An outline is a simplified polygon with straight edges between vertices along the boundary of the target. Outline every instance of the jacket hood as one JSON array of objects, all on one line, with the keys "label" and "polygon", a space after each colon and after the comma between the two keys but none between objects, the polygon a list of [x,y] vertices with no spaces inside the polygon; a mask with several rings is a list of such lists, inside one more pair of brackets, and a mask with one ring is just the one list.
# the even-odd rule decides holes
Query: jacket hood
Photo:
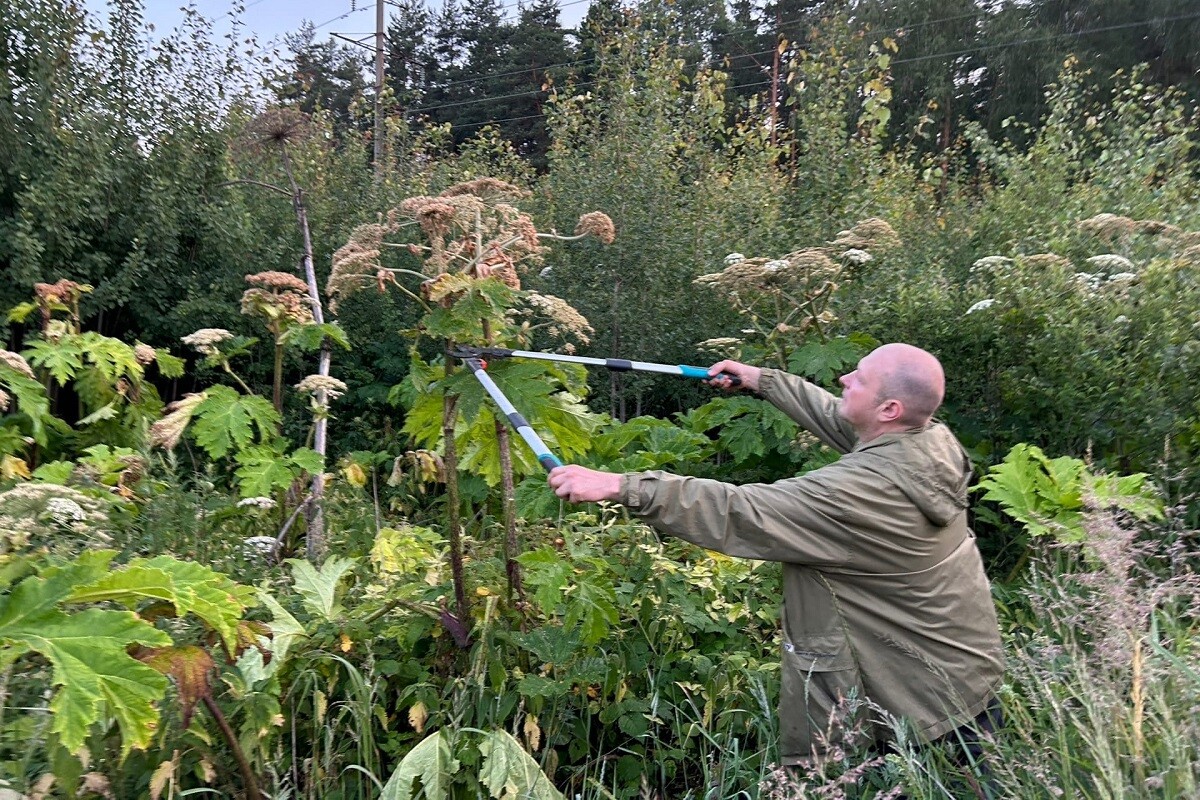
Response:
[{"label": "jacket hood", "polygon": [[860,444],[855,450],[871,456],[872,469],[895,483],[932,523],[940,527],[948,524],[968,507],[967,491],[972,473],[971,462],[963,447],[944,424],[935,421],[920,430],[882,435],[865,444]]}]

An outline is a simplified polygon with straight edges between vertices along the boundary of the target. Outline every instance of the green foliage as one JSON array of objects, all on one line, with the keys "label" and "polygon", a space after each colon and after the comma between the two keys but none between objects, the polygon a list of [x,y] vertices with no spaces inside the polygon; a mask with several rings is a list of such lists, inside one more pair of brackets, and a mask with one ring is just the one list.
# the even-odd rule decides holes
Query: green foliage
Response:
[{"label": "green foliage", "polygon": [[267,400],[257,396],[240,394],[234,389],[218,385],[206,390],[204,400],[192,411],[195,419],[193,433],[197,442],[213,458],[221,458],[247,449],[255,442],[270,442],[275,436],[280,419],[278,414]]},{"label": "green foliage", "polygon": [[[4,659],[8,663],[35,651],[52,664],[51,684],[57,688],[49,704],[55,718],[51,729],[70,753],[78,752],[94,724],[112,717],[120,730],[122,757],[135,748],[147,747],[155,733],[159,716],[155,703],[162,698],[166,685],[164,677],[129,654],[133,646],[162,647],[172,644],[172,638],[133,610],[149,601],[166,603],[176,616],[195,615],[220,635],[231,652],[239,649],[237,626],[250,596],[226,578],[205,567],[164,556],[110,568],[115,551],[93,550],[61,565],[40,566],[38,572],[7,586],[0,600],[0,640],[5,644]],[[128,611],[97,607],[77,609],[76,605],[108,602],[127,606]]]},{"label": "green foliage", "polygon": [[1128,475],[1093,474],[1081,460],[1066,456],[1050,459],[1036,445],[1020,444],[1013,448],[1001,463],[991,468],[973,490],[983,492],[982,499],[997,501],[1005,512],[1020,522],[1035,536],[1049,536],[1064,543],[1082,543],[1088,539],[1084,523],[1088,510],[1118,508],[1144,520],[1162,520],[1163,506],[1160,494],[1144,473]]},{"label": "green foliage", "polygon": [[[468,370],[460,369],[446,377],[442,368],[425,364],[414,355],[415,368],[410,374],[407,395],[413,398],[407,412],[403,429],[419,447],[436,448],[442,441],[442,398],[445,393],[457,394],[459,415],[455,435],[460,467],[483,477],[491,487],[497,485],[502,477],[495,423],[507,424],[484,389]],[[580,403],[580,393],[586,390],[584,369],[576,365],[539,361],[499,360],[489,366],[489,374],[513,404],[526,418],[551,450],[569,462],[586,452],[591,447],[590,436],[600,420]],[[512,451],[514,475],[518,477],[538,473],[542,468],[527,445],[513,437]]]}]

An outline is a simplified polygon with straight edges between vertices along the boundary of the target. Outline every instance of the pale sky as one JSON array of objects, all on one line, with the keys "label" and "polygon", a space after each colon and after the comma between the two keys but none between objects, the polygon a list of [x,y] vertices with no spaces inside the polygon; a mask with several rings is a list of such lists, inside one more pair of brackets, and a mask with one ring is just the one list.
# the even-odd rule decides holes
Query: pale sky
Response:
[{"label": "pale sky", "polygon": [[[352,39],[363,39],[374,34],[376,0],[244,0],[244,9],[241,16],[245,32],[257,34],[260,45],[266,46],[275,41],[282,46],[284,35],[297,31],[305,19],[317,27],[317,40],[324,40],[333,32]],[[145,21],[154,25],[159,36],[176,28],[184,17],[182,6],[191,5],[203,16],[214,22],[214,39],[220,39],[229,32],[233,21],[235,2],[228,0],[144,0]],[[560,0],[562,25],[573,28],[586,13],[587,0]],[[85,0],[85,7],[94,15],[107,16],[105,0]],[[518,0],[500,0],[514,14]],[[389,4],[385,8],[385,18],[390,19],[395,7]],[[442,0],[429,0],[432,7],[440,8]],[[366,42],[373,48],[373,39]]]}]

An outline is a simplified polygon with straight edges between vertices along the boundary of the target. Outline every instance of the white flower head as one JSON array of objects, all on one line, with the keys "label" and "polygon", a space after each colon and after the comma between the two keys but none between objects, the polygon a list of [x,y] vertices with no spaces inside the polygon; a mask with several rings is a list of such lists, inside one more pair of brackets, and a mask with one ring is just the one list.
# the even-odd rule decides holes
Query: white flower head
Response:
[{"label": "white flower head", "polygon": [[1115,272],[1124,273],[1126,272],[1131,273],[1137,269],[1131,260],[1120,255],[1110,253],[1090,257],[1085,262],[1102,273],[1111,273]]},{"label": "white flower head", "polygon": [[763,269],[768,272],[776,272],[787,269],[790,265],[789,261],[785,259],[777,259],[769,261],[763,265]]},{"label": "white flower head", "polygon": [[727,255],[724,260],[725,266],[731,266],[745,260],[745,256],[741,253],[735,252]]},{"label": "white flower head", "polygon": [[841,254],[841,258],[852,264],[859,265],[864,264],[873,260],[873,256],[865,250],[857,248],[849,248]]},{"label": "white flower head", "polygon": [[1117,317],[1113,320],[1113,323],[1119,325],[1127,324],[1131,321],[1127,316],[1122,314]]},{"label": "white flower head", "polygon": [[1136,281],[1138,277],[1136,273],[1130,272],[1119,272],[1109,276],[1107,283],[1112,284],[1130,284]]},{"label": "white flower head", "polygon": [[1100,287],[1102,280],[1102,275],[1084,272],[1076,272],[1074,278],[1080,288],[1090,292],[1096,291]]},{"label": "white flower head", "polygon": [[1013,259],[1002,256],[986,256],[975,261],[970,268],[970,274],[990,274],[1006,272],[1010,269],[1013,263]]},{"label": "white flower head", "polygon": [[253,536],[244,540],[243,544],[247,555],[254,556],[269,556],[273,555],[279,544],[274,536]]},{"label": "white flower head", "polygon": [[210,356],[218,353],[217,345],[222,342],[234,338],[233,334],[228,330],[216,328],[203,328],[181,338],[182,342],[191,346],[205,356]]},{"label": "white flower head", "polygon": [[48,499],[45,509],[55,523],[65,525],[82,521],[86,519],[86,513],[80,505],[71,499],[58,497]]},{"label": "white flower head", "polygon": [[348,387],[344,382],[330,376],[314,375],[309,375],[294,386],[299,392],[315,395],[320,391],[324,389],[327,401],[335,399],[345,393]]},{"label": "white flower head", "polygon": [[544,279],[549,277],[552,273],[552,266],[545,266],[539,273],[539,277]]},{"label": "white flower head", "polygon": [[971,314],[986,310],[995,305],[996,301],[997,300],[990,298],[976,302],[966,310],[966,314]]},{"label": "white flower head", "polygon": [[258,496],[243,499],[237,503],[237,507],[242,508],[249,507],[253,507],[261,509],[270,509],[276,507],[276,501],[270,497]]}]

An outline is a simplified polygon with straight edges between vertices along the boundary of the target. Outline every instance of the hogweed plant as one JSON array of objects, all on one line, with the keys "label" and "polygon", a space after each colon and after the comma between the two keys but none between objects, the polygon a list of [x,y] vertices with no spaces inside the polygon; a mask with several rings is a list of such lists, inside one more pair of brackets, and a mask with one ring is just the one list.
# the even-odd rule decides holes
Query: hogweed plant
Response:
[{"label": "hogweed plant", "polygon": [[[335,300],[365,288],[396,289],[420,305],[425,312],[411,335],[441,340],[446,357],[439,367],[423,362],[414,344],[410,378],[392,393],[410,407],[404,428],[420,448],[441,449],[445,467],[450,553],[458,621],[467,619],[467,599],[462,570],[462,529],[457,471],[462,466],[482,475],[490,486],[501,484],[509,591],[521,594],[517,555],[514,475],[541,469],[528,452],[512,450],[506,421],[492,411],[470,374],[456,373],[452,353],[456,345],[529,345],[537,338],[566,339],[561,346],[573,348],[572,339],[585,344],[592,330],[586,319],[562,299],[521,290],[520,272],[543,263],[547,241],[570,241],[592,235],[609,244],[616,234],[610,218],[597,211],[582,216],[573,236],[539,231],[530,216],[515,205],[529,192],[495,178],[482,178],[449,187],[438,195],[410,197],[372,223],[360,225],[335,254],[327,291]],[[502,364],[495,366],[498,383],[514,393],[514,403],[540,427],[549,445],[567,457],[585,449],[589,418],[576,397],[585,390],[579,371],[552,365]],[[413,289],[401,282],[415,278],[421,282]]]},{"label": "hogweed plant", "polygon": [[[830,371],[818,356],[833,344],[832,330],[837,318],[834,308],[834,299],[840,285],[873,260],[874,255],[899,245],[899,238],[890,225],[882,219],[870,218],[860,222],[825,245],[799,249],[778,258],[758,257],[749,258],[739,253],[729,254],[722,271],[701,276],[693,282],[712,289],[734,308],[750,326],[742,331],[742,337],[726,337],[701,343],[701,347],[774,365],[780,368],[796,368],[797,357],[808,368],[805,372],[827,378]],[[805,342],[815,345],[802,352]]]},{"label": "hogweed plant", "polygon": [[[296,217],[302,265],[305,276],[303,283],[287,273],[266,272],[246,277],[253,287],[243,297],[243,312],[265,316],[275,340],[274,398],[276,411],[281,408],[281,368],[282,350],[288,337],[301,334],[304,350],[319,350],[317,376],[329,377],[333,344],[349,349],[348,341],[336,325],[326,323],[315,270],[312,240],[304,191],[297,181],[292,152],[311,136],[310,120],[305,114],[289,108],[273,108],[262,113],[248,123],[239,143],[239,151],[247,157],[278,156],[277,166],[286,180],[286,187],[255,179],[240,179],[228,182],[221,186],[242,185],[263,188],[288,197]],[[317,563],[324,558],[326,549],[324,510],[325,475],[323,469],[311,473],[310,492],[305,502],[306,522],[306,552],[309,559]],[[326,454],[328,417],[326,413],[315,418],[312,449],[323,461]],[[315,404],[327,406],[327,401],[320,395]],[[309,309],[302,310],[305,295]]]}]

